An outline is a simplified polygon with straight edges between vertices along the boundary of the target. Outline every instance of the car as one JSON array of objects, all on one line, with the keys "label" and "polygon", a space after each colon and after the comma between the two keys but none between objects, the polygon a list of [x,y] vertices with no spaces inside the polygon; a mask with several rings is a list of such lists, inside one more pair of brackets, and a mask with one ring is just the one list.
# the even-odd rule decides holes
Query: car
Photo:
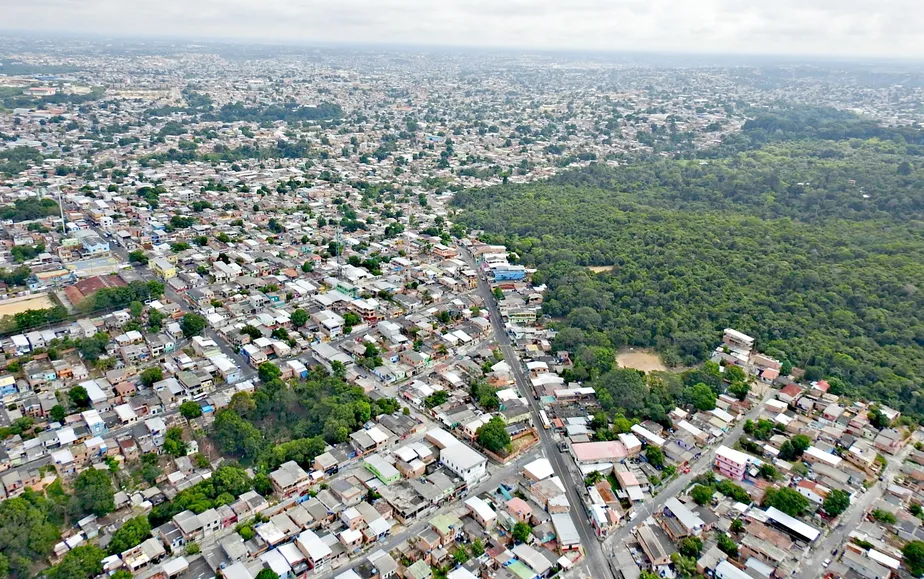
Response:
[{"label": "car", "polygon": [[822,566],[824,567],[822,568],[827,568],[830,564],[831,563],[831,559],[830,558],[826,558],[823,562]]},{"label": "car", "polygon": [[690,469],[689,467],[685,467],[682,472],[684,473],[682,474],[688,474],[690,473]]}]

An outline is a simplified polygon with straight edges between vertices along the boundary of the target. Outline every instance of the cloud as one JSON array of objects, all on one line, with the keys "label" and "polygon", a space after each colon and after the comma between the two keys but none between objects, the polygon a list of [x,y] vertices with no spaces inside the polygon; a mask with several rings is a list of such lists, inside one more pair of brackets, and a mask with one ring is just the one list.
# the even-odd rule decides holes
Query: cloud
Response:
[{"label": "cloud", "polygon": [[894,0],[872,3],[855,0],[356,0],[16,0],[4,0],[4,28],[22,30],[229,39],[245,41],[381,43],[633,51],[854,55],[924,57],[924,13],[917,0]]}]

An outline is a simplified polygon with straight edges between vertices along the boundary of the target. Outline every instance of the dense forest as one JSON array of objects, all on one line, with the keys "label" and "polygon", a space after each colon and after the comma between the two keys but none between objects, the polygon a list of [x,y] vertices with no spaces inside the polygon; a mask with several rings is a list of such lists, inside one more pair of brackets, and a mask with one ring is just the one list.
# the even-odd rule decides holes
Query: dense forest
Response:
[{"label": "dense forest", "polygon": [[[924,401],[917,388],[924,375],[924,234],[922,227],[924,161],[918,155],[913,129],[872,131],[866,122],[849,120],[845,125],[874,134],[871,138],[822,139],[815,132],[766,128],[797,126],[760,117],[744,133],[761,131],[764,144],[759,147],[737,134],[724,143],[725,157],[708,150],[700,159],[648,159],[617,168],[596,166],[563,174],[547,183],[505,186],[459,193],[455,199],[463,224],[483,231],[485,240],[506,243],[524,263],[540,267],[535,280],[549,284],[544,310],[560,322],[559,347],[574,351],[613,350],[626,345],[655,347],[671,365],[692,364],[705,360],[727,326],[757,336],[762,350],[807,370],[809,378],[838,377],[851,393],[867,395],[924,416]],[[614,266],[611,271],[593,274],[588,265]],[[770,115],[786,119],[786,111]]]},{"label": "dense forest", "polygon": [[258,367],[262,385],[252,394],[244,392],[235,394],[229,406],[217,413],[214,425],[213,438],[223,453],[233,455],[250,464],[257,464],[267,472],[290,460],[294,460],[307,469],[311,468],[314,457],[324,452],[325,445],[345,442],[350,434],[372,418],[381,414],[396,412],[399,408],[398,402],[390,399],[370,400],[360,387],[353,386],[344,381],[341,367],[335,374],[330,374],[320,367],[313,368],[307,378],[286,383],[280,379],[281,371],[271,363],[265,363]]},{"label": "dense forest", "polygon": [[[333,120],[341,117],[342,111],[340,105],[326,102],[320,103],[316,106],[300,106],[293,102],[289,102],[261,107],[247,107],[241,102],[225,104],[214,116],[214,120],[225,122],[235,122],[242,121],[258,123],[284,121],[291,123],[305,121]],[[212,120],[212,116],[205,115],[204,120]]]}]

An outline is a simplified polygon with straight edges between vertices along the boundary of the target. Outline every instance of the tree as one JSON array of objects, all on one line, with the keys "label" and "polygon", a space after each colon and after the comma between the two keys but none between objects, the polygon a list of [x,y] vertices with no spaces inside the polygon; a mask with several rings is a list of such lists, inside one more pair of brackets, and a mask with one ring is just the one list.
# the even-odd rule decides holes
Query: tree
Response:
[{"label": "tree", "polygon": [[305,261],[301,266],[301,270],[305,273],[310,273],[314,268],[313,262],[309,261]]},{"label": "tree", "polygon": [[750,385],[745,382],[733,382],[729,387],[728,392],[740,400],[745,400],[747,397],[750,390]]},{"label": "tree", "polygon": [[723,375],[725,380],[732,384],[736,382],[747,382],[747,377],[743,369],[739,366],[732,364],[724,367]]},{"label": "tree", "polygon": [[278,579],[278,574],[271,570],[272,569],[264,568],[263,567],[257,575],[255,579]]},{"label": "tree", "polygon": [[134,319],[140,319],[144,311],[144,304],[139,301],[133,301],[129,304],[130,314]]},{"label": "tree", "polygon": [[269,382],[280,378],[282,374],[281,370],[277,366],[270,362],[263,362],[258,367],[258,376],[262,382]]},{"label": "tree", "polygon": [[424,399],[424,405],[428,408],[433,408],[442,404],[448,401],[449,395],[447,391],[443,390],[437,390],[432,394],[428,396]]},{"label": "tree", "polygon": [[724,533],[719,533],[717,540],[717,544],[718,548],[730,557],[735,558],[738,556],[738,546],[729,536]]},{"label": "tree", "polygon": [[48,512],[26,499],[34,495],[29,494],[0,502],[0,553],[6,557],[9,565],[9,572],[12,577],[23,578],[33,576],[32,567],[36,561],[46,558],[51,552],[60,535],[57,526],[50,521]]},{"label": "tree", "polygon": [[532,532],[531,527],[527,523],[521,522],[517,522],[514,526],[512,532],[513,539],[518,543],[528,543]]},{"label": "tree", "polygon": [[137,263],[142,265],[146,265],[149,261],[149,259],[142,250],[137,250],[129,253],[128,255],[130,263]]},{"label": "tree", "polygon": [[740,519],[736,518],[731,523],[730,528],[731,532],[736,533],[741,533],[745,528],[744,522]]},{"label": "tree", "polygon": [[714,487],[703,485],[695,485],[691,492],[691,496],[696,503],[702,506],[710,503],[713,495],[715,491]]},{"label": "tree", "polygon": [[58,422],[63,422],[67,415],[67,413],[63,406],[57,404],[50,409],[50,415],[53,421]]},{"label": "tree", "polygon": [[485,549],[484,544],[481,539],[475,539],[471,546],[471,555],[476,558],[479,557],[485,553]]},{"label": "tree", "polygon": [[671,561],[678,575],[685,578],[695,577],[697,573],[696,559],[690,557],[686,557],[677,552],[671,554]]},{"label": "tree", "polygon": [[108,546],[109,555],[116,555],[140,544],[150,536],[151,530],[151,526],[147,516],[140,516],[130,519],[115,531]]},{"label": "tree", "polygon": [[902,548],[903,562],[913,576],[919,577],[924,575],[924,542],[915,540],[908,543]]},{"label": "tree", "polygon": [[476,434],[478,442],[481,446],[491,451],[496,453],[508,448],[511,442],[511,438],[502,419],[496,415],[477,430]]},{"label": "tree", "polygon": [[690,389],[690,399],[693,406],[702,411],[707,411],[715,409],[716,396],[712,389],[707,385],[703,383],[697,383]]},{"label": "tree", "polygon": [[259,473],[254,477],[253,482],[254,490],[259,494],[265,496],[271,495],[274,491],[271,479],[265,473]]},{"label": "tree", "polygon": [[759,469],[759,475],[767,480],[772,481],[776,479],[778,475],[776,468],[771,464],[767,463],[763,463]]},{"label": "tree", "polygon": [[190,420],[202,416],[203,412],[201,406],[197,403],[193,401],[185,401],[180,405],[179,410],[182,416],[188,420]]},{"label": "tree", "polygon": [[91,513],[97,516],[103,516],[115,510],[114,493],[110,475],[108,471],[93,469],[92,468],[83,471],[79,474],[74,484],[75,496],[81,512],[87,514]]},{"label": "tree", "polygon": [[807,436],[803,434],[797,434],[790,439],[792,443],[794,448],[799,456],[806,450],[811,446],[811,439]]},{"label": "tree", "polygon": [[782,444],[778,455],[780,459],[788,461],[793,461],[799,456],[795,448],[790,440],[785,440]]},{"label": "tree", "polygon": [[88,408],[90,404],[90,398],[85,388],[79,385],[72,387],[68,394],[72,405],[77,408]]},{"label": "tree", "polygon": [[888,524],[895,524],[897,520],[896,516],[890,512],[880,509],[875,509],[870,513],[872,518],[880,522]]},{"label": "tree", "polygon": [[872,426],[880,430],[888,427],[890,423],[888,419],[878,406],[874,406],[868,414],[868,418]]},{"label": "tree", "polygon": [[155,366],[145,369],[140,376],[142,383],[147,387],[151,387],[155,383],[163,380],[163,373],[160,367]]},{"label": "tree", "polygon": [[151,330],[156,332],[160,330],[166,315],[162,313],[156,309],[151,309],[148,313],[148,326]]},{"label": "tree", "polygon": [[651,465],[657,468],[660,468],[664,466],[664,456],[662,451],[655,446],[651,445],[646,448],[645,454],[646,458]]},{"label": "tree", "polygon": [[207,320],[203,317],[197,314],[192,313],[188,313],[183,316],[180,326],[184,336],[188,339],[196,335],[200,335],[203,330],[207,327]]},{"label": "tree", "polygon": [[787,487],[777,489],[768,488],[765,493],[762,503],[766,506],[772,506],[785,513],[794,517],[800,517],[809,505],[808,499],[796,491]]},{"label": "tree", "polygon": [[461,565],[468,561],[470,557],[468,552],[463,545],[454,550],[452,554],[453,562],[457,565]]},{"label": "tree", "polygon": [[588,487],[593,485],[603,479],[603,475],[597,470],[594,470],[587,475],[584,480],[584,485]]},{"label": "tree", "polygon": [[81,545],[67,552],[62,561],[58,564],[45,570],[42,575],[47,579],[91,579],[102,573],[102,561],[106,554],[103,550],[93,545]]},{"label": "tree", "polygon": [[702,550],[703,544],[701,539],[695,536],[689,536],[689,537],[682,538],[678,544],[678,551],[683,555],[687,557],[698,558]]},{"label": "tree", "polygon": [[306,311],[302,309],[296,309],[292,314],[290,318],[292,323],[294,327],[298,328],[303,326],[308,322],[309,317]]},{"label": "tree", "polygon": [[182,428],[176,427],[172,427],[167,430],[163,446],[164,450],[168,455],[176,457],[183,456],[187,453],[187,446],[183,438],[183,433]]},{"label": "tree", "polygon": [[850,495],[844,491],[839,489],[835,489],[830,491],[823,501],[822,507],[827,514],[833,517],[837,517],[846,510],[850,505]]}]

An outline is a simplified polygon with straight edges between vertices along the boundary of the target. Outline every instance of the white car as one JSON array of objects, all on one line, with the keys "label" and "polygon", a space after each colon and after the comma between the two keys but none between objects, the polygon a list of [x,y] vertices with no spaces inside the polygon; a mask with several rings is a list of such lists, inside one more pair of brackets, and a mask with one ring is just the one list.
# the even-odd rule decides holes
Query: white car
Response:
[{"label": "white car", "polygon": [[823,562],[823,568],[827,568],[830,564],[831,563],[831,559],[830,558],[826,558]]}]

